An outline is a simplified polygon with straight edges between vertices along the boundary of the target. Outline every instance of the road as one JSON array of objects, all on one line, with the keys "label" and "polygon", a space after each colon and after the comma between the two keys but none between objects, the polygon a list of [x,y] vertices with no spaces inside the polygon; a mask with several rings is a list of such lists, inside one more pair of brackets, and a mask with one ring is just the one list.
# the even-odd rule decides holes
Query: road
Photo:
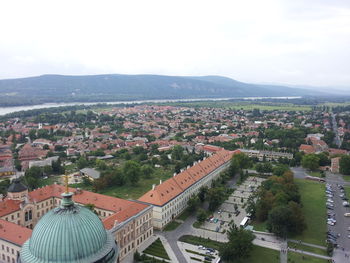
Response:
[{"label": "road", "polygon": [[341,141],[338,131],[338,128],[336,118],[336,114],[332,113],[332,124],[333,132],[335,133],[334,142],[338,147],[338,148],[340,147],[342,142]]}]

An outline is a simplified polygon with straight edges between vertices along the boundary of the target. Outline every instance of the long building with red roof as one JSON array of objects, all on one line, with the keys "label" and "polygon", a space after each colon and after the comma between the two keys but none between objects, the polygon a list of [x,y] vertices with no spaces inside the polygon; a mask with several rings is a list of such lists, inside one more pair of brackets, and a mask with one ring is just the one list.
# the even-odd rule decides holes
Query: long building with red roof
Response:
[{"label": "long building with red roof", "polygon": [[199,162],[175,175],[171,178],[157,185],[153,185],[152,189],[138,199],[141,203],[152,205],[153,209],[153,225],[155,228],[162,229],[170,222],[181,213],[182,213],[187,206],[187,203],[190,197],[198,192],[201,187],[206,186],[210,186],[212,181],[218,177],[222,171],[224,171],[230,164],[230,160],[234,154],[240,153],[240,150],[232,151],[222,150]]}]

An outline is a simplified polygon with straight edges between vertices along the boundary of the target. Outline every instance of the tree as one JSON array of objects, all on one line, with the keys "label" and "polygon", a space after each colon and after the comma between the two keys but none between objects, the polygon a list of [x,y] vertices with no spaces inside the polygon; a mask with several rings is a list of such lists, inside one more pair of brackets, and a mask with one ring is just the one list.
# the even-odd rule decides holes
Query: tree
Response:
[{"label": "tree", "polygon": [[82,156],[78,159],[77,164],[78,168],[81,169],[82,169],[88,166],[88,162],[86,158]]},{"label": "tree", "polygon": [[248,257],[253,248],[253,241],[255,237],[251,231],[245,230],[243,228],[239,228],[233,223],[227,233],[228,242],[224,244],[219,248],[219,252],[221,259],[227,262],[236,262],[241,259]]},{"label": "tree", "polygon": [[339,163],[340,173],[346,175],[350,175],[350,156],[346,155],[343,155],[340,159]]},{"label": "tree", "polygon": [[324,153],[326,152],[321,152],[323,153],[318,154],[319,160],[319,165],[321,166],[325,166],[330,165],[330,160],[328,154]]},{"label": "tree", "polygon": [[222,188],[209,188],[207,194],[207,199],[209,203],[209,210],[211,211],[215,211],[219,206],[222,202],[224,198],[224,192]]},{"label": "tree", "polygon": [[252,162],[248,156],[243,153],[241,153],[233,155],[230,166],[229,171],[229,175],[233,177],[237,173],[242,173],[242,169],[246,169],[250,167],[252,163]]},{"label": "tree", "polygon": [[59,158],[57,161],[53,161],[52,164],[51,163],[53,173],[57,174],[62,173],[60,174],[64,173],[64,169],[65,170],[63,166],[61,165],[61,161]]},{"label": "tree", "polygon": [[188,211],[192,212],[196,211],[200,203],[200,200],[197,195],[192,195],[189,199],[187,203],[187,207]]},{"label": "tree", "polygon": [[148,164],[144,165],[141,167],[141,171],[142,175],[146,178],[151,178],[151,176],[154,170],[152,166],[150,165],[146,165]]},{"label": "tree", "polygon": [[288,231],[288,226],[290,218],[290,210],[285,206],[280,206],[276,207],[271,210],[268,216],[267,227],[268,230],[273,233],[280,237],[284,237],[283,238],[287,237]]},{"label": "tree", "polygon": [[105,161],[98,159],[96,159],[95,164],[97,168],[97,169],[102,170],[106,170],[108,167]]},{"label": "tree", "polygon": [[140,166],[137,162],[130,160],[124,163],[123,172],[126,177],[127,180],[133,185],[137,184],[141,175],[141,171]]},{"label": "tree", "polygon": [[202,186],[199,190],[198,196],[199,200],[203,203],[205,201],[206,195],[208,191],[208,187],[206,186]]},{"label": "tree", "polygon": [[29,137],[31,140],[35,140],[37,138],[36,135],[36,130],[35,129],[31,129],[29,132]]},{"label": "tree", "polygon": [[268,218],[267,225],[267,229],[271,232],[276,234],[277,236],[286,238],[288,234],[298,234],[302,233],[305,228],[306,228],[305,219],[301,209],[300,205],[295,202],[291,201],[287,206],[281,205],[274,207],[270,212]]},{"label": "tree", "polygon": [[273,164],[269,163],[265,162],[267,163],[258,163],[256,166],[256,171],[259,173],[271,173],[273,169],[272,165]]},{"label": "tree", "polygon": [[197,211],[197,220],[199,223],[203,223],[206,220],[207,216],[207,211],[201,208]]},{"label": "tree", "polygon": [[301,162],[302,166],[303,167],[312,171],[314,171],[318,169],[319,168],[319,164],[320,160],[318,156],[315,154],[306,154],[308,155],[304,155]]},{"label": "tree", "polygon": [[276,165],[275,167],[273,167],[272,171],[273,169],[273,174],[277,176],[281,176],[286,172],[290,170],[290,169],[287,165],[281,164]]},{"label": "tree", "polygon": [[178,145],[175,145],[172,150],[171,157],[174,160],[181,160],[181,159],[183,156],[183,150],[182,146]]}]

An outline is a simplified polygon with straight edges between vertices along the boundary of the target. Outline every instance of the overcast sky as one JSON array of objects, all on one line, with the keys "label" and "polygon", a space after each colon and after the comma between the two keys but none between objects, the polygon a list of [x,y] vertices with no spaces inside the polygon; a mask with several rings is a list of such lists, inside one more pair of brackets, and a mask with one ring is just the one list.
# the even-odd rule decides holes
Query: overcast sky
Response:
[{"label": "overcast sky", "polygon": [[81,1],[77,0],[41,1],[30,0],[20,1],[13,0],[0,2],[0,79],[48,74],[90,74],[111,73],[134,74],[199,75],[224,75],[244,82],[269,83],[300,84],[322,86],[350,86],[350,0],[215,0],[177,0],[171,1],[165,0]]}]

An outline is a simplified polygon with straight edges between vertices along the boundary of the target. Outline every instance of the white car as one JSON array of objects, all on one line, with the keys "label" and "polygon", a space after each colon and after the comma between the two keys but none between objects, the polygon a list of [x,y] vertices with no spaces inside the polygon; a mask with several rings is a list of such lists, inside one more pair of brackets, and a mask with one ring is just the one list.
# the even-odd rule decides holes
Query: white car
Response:
[{"label": "white car", "polygon": [[334,201],[333,200],[329,198],[328,200],[327,198],[327,202],[334,203]]},{"label": "white car", "polygon": [[333,226],[336,224],[331,221],[327,221],[327,224]]}]

